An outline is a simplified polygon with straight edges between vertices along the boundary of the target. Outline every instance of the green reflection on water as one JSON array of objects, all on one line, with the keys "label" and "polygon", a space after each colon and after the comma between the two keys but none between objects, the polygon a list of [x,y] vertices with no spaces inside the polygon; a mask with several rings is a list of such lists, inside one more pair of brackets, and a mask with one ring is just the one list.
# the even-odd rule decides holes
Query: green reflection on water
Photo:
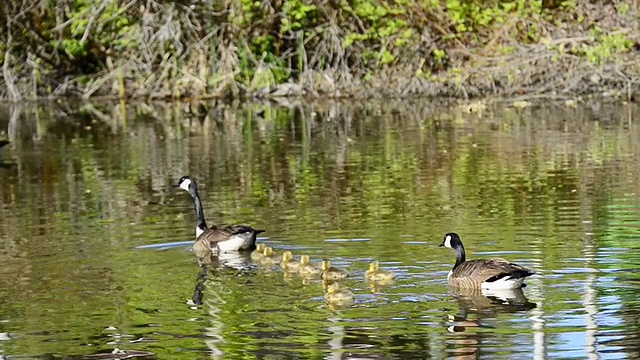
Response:
[{"label": "green reflection on water", "polygon": [[[610,298],[622,302],[622,310],[607,314],[621,319],[617,325],[602,325],[601,330],[638,329],[633,316],[638,310],[634,287],[606,286],[606,282],[637,281],[637,273],[590,275],[589,269],[610,270],[636,269],[637,251],[599,251],[603,248],[636,248],[637,220],[638,128],[624,111],[605,105],[598,112],[549,106],[522,110],[495,108],[482,114],[464,114],[451,107],[386,104],[312,106],[283,108],[255,105],[235,108],[212,104],[104,106],[86,105],[10,108],[3,125],[12,143],[3,156],[12,166],[0,169],[1,225],[0,331],[15,337],[0,344],[3,354],[88,354],[120,348],[151,351],[161,358],[205,357],[215,349],[232,357],[293,356],[316,358],[332,353],[358,353],[413,358],[444,358],[457,350],[507,358],[529,354],[542,345],[550,351],[576,350],[582,356],[589,351],[580,344],[558,340],[563,333],[589,333],[581,314],[590,306],[584,295],[587,288],[599,288],[595,304],[606,309]],[[187,173],[198,179],[209,222],[245,222],[267,230],[268,242],[279,251],[287,247],[297,255],[308,252],[316,262],[326,257],[353,273],[347,284],[358,294],[355,307],[333,311],[324,304],[321,283],[302,284],[299,278],[284,279],[279,269],[215,270],[207,276],[201,306],[188,306],[201,272],[188,249],[134,250],[135,246],[192,239],[194,220],[189,197],[168,186]],[[534,340],[533,310],[475,303],[470,305],[452,296],[444,284],[453,254],[436,246],[447,231],[460,232],[471,257],[498,255],[534,268],[541,276],[530,281],[525,293],[548,320],[541,330],[550,340],[541,344]],[[361,276],[372,258],[400,274],[395,284],[372,292]],[[629,337],[621,350],[633,354],[638,344]],[[466,331],[459,334],[445,331],[453,322]]]}]

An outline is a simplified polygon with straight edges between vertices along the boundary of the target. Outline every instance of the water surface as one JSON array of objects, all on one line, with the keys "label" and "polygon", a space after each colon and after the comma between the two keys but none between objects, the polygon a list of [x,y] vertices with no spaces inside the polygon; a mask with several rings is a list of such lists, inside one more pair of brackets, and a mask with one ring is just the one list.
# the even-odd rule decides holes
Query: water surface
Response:
[{"label": "water surface", "polygon": [[[0,358],[122,358],[130,356],[164,359],[231,358],[422,359],[466,358],[515,359],[634,359],[640,357],[640,216],[640,127],[637,106],[600,103],[574,109],[551,104],[516,110],[500,104],[470,115],[455,106],[421,104],[341,104],[292,106],[195,104],[97,104],[17,105],[0,110],[0,128],[12,143],[2,154],[0,181]],[[203,273],[185,241],[193,239],[195,220],[189,195],[170,186],[187,173],[197,179],[209,223],[245,223],[268,230],[260,240],[281,251],[310,255],[316,263],[325,257],[352,274],[345,283],[356,295],[355,304],[336,309],[324,303],[322,282],[284,276],[279,268],[267,269],[242,258]],[[453,251],[436,246],[449,231],[460,233],[470,258],[500,256],[536,270],[523,291],[506,298],[490,294],[454,292],[446,286],[446,275],[453,262]],[[369,262],[375,259],[398,275],[395,283],[374,287],[362,279]]]}]

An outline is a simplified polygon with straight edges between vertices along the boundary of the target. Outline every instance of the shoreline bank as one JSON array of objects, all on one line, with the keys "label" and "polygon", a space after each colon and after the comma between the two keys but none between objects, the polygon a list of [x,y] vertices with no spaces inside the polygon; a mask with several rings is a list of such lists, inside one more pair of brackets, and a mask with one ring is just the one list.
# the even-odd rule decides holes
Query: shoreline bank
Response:
[{"label": "shoreline bank", "polygon": [[179,3],[131,6],[134,2],[105,2],[101,4],[77,0],[61,11],[49,4],[23,11],[18,5],[25,0],[8,0],[0,5],[0,13],[10,15],[6,32],[0,32],[0,102],[67,99],[175,100],[307,98],[398,99],[417,97],[465,99],[495,98],[526,99],[572,99],[583,96],[617,97],[631,102],[640,100],[640,11],[638,3],[577,1],[558,4],[552,1],[533,2],[505,1],[498,4],[477,4],[473,1],[450,1],[444,5],[410,0],[392,3],[364,0],[360,2],[270,1],[249,4],[244,1],[228,0],[220,4],[204,2],[187,6]]}]

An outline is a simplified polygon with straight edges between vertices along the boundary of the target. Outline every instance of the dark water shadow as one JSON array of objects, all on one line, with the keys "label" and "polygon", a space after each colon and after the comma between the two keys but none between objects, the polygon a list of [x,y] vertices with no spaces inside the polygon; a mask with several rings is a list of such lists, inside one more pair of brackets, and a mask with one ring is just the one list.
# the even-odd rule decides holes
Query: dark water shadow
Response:
[{"label": "dark water shadow", "polygon": [[196,279],[196,283],[192,297],[192,301],[194,305],[203,305],[203,298],[204,290],[208,272],[208,268],[205,264],[201,265],[201,270],[198,274]]},{"label": "dark water shadow", "polygon": [[4,149],[11,143],[7,140],[2,139],[4,140],[0,140],[0,168],[12,168],[16,166],[18,165],[16,163],[10,162],[5,161],[3,157]]}]

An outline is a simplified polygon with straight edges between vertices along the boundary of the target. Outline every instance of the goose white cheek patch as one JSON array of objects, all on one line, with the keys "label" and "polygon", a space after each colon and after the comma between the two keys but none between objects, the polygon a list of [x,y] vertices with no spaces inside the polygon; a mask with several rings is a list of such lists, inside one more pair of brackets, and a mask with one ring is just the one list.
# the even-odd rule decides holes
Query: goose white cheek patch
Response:
[{"label": "goose white cheek patch", "polygon": [[178,185],[181,186],[179,187],[187,191],[189,191],[189,187],[191,184],[191,180],[187,179]]},{"label": "goose white cheek patch", "polygon": [[449,248],[453,247],[451,245],[451,237],[449,234],[445,239],[444,246]]}]

